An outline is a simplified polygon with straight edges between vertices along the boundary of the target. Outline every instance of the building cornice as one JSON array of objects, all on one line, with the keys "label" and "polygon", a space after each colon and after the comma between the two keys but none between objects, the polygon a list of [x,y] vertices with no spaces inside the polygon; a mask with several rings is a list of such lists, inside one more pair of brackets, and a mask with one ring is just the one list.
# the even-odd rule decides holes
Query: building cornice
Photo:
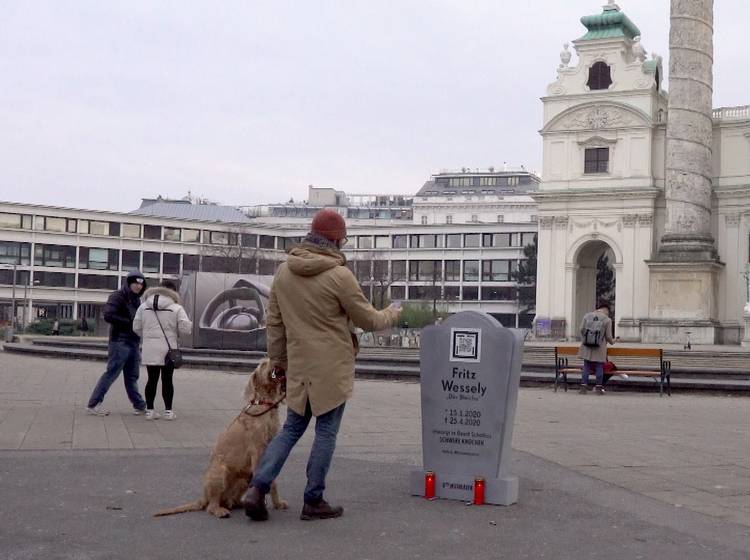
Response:
[{"label": "building cornice", "polygon": [[615,189],[590,189],[551,191],[546,192],[542,191],[535,193],[534,197],[537,202],[566,201],[584,199],[588,200],[593,199],[612,199],[613,197],[621,199],[655,199],[664,193],[660,189],[652,188],[644,189],[629,189],[625,190]]},{"label": "building cornice", "polygon": [[[558,95],[549,95],[541,97],[540,100],[544,102],[555,101],[567,101],[580,99],[593,102],[602,101],[611,101],[613,97],[621,98],[638,97],[654,97],[653,90],[645,89],[641,90],[628,90],[613,92],[605,90],[605,93],[584,92]],[[666,100],[666,96],[663,98]]]},{"label": "building cornice", "polygon": [[750,198],[750,184],[746,185],[714,188],[713,192],[714,196],[718,199],[741,198],[746,199]]}]

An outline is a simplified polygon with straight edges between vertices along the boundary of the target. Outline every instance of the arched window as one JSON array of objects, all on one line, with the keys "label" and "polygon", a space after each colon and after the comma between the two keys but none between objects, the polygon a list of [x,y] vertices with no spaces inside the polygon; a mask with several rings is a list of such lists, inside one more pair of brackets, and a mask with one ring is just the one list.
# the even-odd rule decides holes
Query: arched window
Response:
[{"label": "arched window", "polygon": [[589,70],[589,78],[587,84],[590,90],[607,90],[612,83],[611,74],[611,67],[604,62],[600,61],[592,65]]}]

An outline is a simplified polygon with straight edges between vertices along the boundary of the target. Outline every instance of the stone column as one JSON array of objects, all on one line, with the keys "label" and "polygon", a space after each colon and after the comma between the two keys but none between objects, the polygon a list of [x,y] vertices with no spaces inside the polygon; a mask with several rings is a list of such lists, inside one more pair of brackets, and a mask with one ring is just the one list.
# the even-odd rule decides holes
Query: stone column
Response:
[{"label": "stone column", "polygon": [[710,226],[713,169],[712,164],[713,0],[671,0],[669,105],[666,147],[666,218],[665,231],[657,260],[675,262],[718,261]]},{"label": "stone column", "polygon": [[671,0],[670,57],[670,89],[666,141],[665,232],[654,260],[649,261],[649,318],[641,324],[643,342],[685,342],[689,332],[692,343],[714,344],[722,340],[721,325],[718,321],[718,305],[719,273],[722,269],[711,232],[712,168],[712,126],[713,0]]}]

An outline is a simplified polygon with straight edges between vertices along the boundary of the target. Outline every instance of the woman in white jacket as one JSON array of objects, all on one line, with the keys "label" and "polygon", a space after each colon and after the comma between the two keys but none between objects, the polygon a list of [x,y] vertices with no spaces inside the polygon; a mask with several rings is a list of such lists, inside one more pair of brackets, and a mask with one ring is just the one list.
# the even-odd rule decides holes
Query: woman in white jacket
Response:
[{"label": "woman in white jacket", "polygon": [[175,284],[168,280],[163,280],[160,286],[146,290],[143,295],[143,302],[137,310],[133,324],[133,330],[141,338],[142,348],[142,363],[147,366],[148,380],[145,388],[146,408],[146,420],[154,420],[161,416],[153,410],[159,376],[162,380],[162,394],[165,406],[164,419],[173,420],[177,418],[172,408],[174,394],[173,381],[172,381],[174,369],[171,365],[165,365],[165,360],[169,347],[178,349],[178,335],[189,335],[192,331],[192,324],[181,304]]}]

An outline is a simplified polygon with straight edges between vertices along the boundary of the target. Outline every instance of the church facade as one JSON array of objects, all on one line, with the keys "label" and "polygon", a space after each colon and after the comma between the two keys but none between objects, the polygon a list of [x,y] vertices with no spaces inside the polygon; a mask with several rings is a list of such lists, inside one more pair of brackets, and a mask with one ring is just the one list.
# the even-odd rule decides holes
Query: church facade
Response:
[{"label": "church facade", "polygon": [[[611,1],[600,14],[580,18],[587,32],[572,43],[577,59],[565,44],[555,82],[549,85],[543,101],[543,173],[538,195],[539,245],[535,335],[576,339],[583,314],[595,307],[597,296],[597,261],[606,253],[615,273],[614,306],[616,333],[623,341],[656,342],[684,342],[688,336],[695,343],[739,343],[744,335],[743,309],[748,298],[748,268],[750,245],[750,107],[716,108],[707,116],[707,140],[710,172],[707,211],[711,242],[711,256],[695,252],[685,258],[660,257],[664,242],[670,238],[670,223],[693,224],[680,212],[683,205],[701,206],[687,194],[683,200],[679,188],[668,189],[668,177],[687,175],[675,170],[674,160],[689,168],[693,165],[689,157],[677,158],[678,150],[669,140],[670,96],[662,87],[664,71],[660,55],[646,55],[637,26]],[[693,134],[697,127],[690,123],[683,128]]]}]

